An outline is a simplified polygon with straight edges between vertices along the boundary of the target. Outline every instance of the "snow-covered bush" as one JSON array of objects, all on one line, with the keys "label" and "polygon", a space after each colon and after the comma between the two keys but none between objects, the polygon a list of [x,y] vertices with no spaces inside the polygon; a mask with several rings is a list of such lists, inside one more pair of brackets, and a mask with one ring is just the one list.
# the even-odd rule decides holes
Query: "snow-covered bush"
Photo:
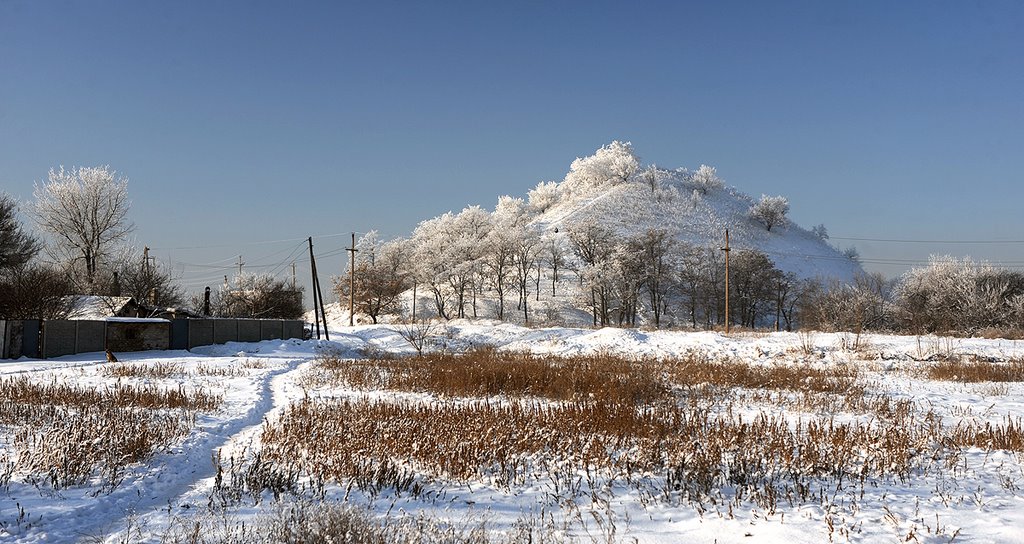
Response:
[{"label": "snow-covered bush", "polygon": [[913,332],[955,331],[969,333],[988,327],[1018,327],[1022,325],[1017,314],[1016,302],[1024,293],[1024,273],[997,268],[985,263],[976,263],[969,258],[959,259],[949,256],[933,256],[927,267],[913,268],[902,277],[896,292],[896,301],[902,325]]},{"label": "snow-covered bush", "polygon": [[560,195],[559,183],[552,181],[547,182],[539,182],[535,188],[529,191],[527,195],[529,208],[535,213],[542,213],[555,205],[559,201]]},{"label": "snow-covered bush", "polygon": [[811,232],[812,234],[822,240],[829,240],[829,235],[827,229],[824,224],[819,224],[812,227]]},{"label": "snow-covered bush", "polygon": [[702,194],[706,194],[711,191],[719,189],[724,187],[724,181],[717,176],[717,172],[715,168],[702,164],[697,171],[692,174],[690,178],[690,183],[696,187],[694,188]]},{"label": "snow-covered bush", "polygon": [[786,215],[789,210],[789,204],[787,198],[780,196],[774,196],[762,195],[760,200],[749,208],[748,212],[748,216],[752,219],[762,224],[770,232],[775,225],[784,225],[786,221]]},{"label": "snow-covered bush", "polygon": [[639,169],[640,163],[633,151],[631,143],[616,140],[596,151],[594,155],[574,160],[570,167],[570,171],[566,176],[565,181],[570,188],[585,188],[599,187],[606,184],[617,184],[627,182]]}]

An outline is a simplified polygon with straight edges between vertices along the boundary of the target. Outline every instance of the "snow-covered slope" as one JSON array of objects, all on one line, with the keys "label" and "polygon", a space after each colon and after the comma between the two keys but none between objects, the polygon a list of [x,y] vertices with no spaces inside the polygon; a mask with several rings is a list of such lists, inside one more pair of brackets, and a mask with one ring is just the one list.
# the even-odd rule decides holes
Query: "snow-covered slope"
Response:
[{"label": "snow-covered slope", "polygon": [[859,264],[842,254],[818,236],[792,222],[774,226],[770,232],[761,224],[748,217],[748,209],[756,202],[753,198],[731,187],[710,190],[705,194],[696,191],[686,172],[658,170],[658,185],[654,190],[642,182],[629,182],[562,192],[556,203],[532,220],[532,225],[547,232],[563,234],[575,224],[583,222],[596,222],[623,236],[641,233],[648,229],[663,229],[678,240],[699,247],[724,247],[726,228],[730,233],[730,246],[736,249],[755,249],[766,253],[781,271],[791,272],[802,278],[832,278],[849,282],[861,269]]}]

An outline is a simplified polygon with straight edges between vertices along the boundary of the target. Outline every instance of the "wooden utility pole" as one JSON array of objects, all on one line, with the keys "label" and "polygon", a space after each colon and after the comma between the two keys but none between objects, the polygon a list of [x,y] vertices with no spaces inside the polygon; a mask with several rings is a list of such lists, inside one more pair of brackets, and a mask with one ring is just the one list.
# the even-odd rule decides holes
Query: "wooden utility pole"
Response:
[{"label": "wooden utility pole", "polygon": [[318,304],[317,293],[315,288],[316,284],[316,271],[313,250],[312,238],[310,236],[308,239],[310,260],[311,264],[312,285],[312,291],[311,296],[313,300],[314,307],[315,329],[317,339],[320,339],[320,332],[319,319],[320,317]]},{"label": "wooden utility pole", "polygon": [[150,248],[148,246],[144,246],[144,271],[148,276],[149,268],[149,252]]},{"label": "wooden utility pole", "polygon": [[725,252],[725,333],[729,335],[730,327],[729,296],[729,255],[731,250],[729,244],[729,232],[727,228],[725,234],[726,242],[725,247],[720,249]]},{"label": "wooden utility pole", "polygon": [[296,264],[293,260],[293,263],[291,264],[292,272],[292,291],[296,290],[297,285],[296,272]]},{"label": "wooden utility pole", "polygon": [[355,253],[358,251],[355,247],[355,234],[354,231],[351,235],[351,247],[345,250],[350,252],[350,274],[349,309],[350,313],[349,324],[350,327],[354,326],[354,310],[355,288],[354,280],[355,262]]},{"label": "wooden utility pole", "polygon": [[321,319],[324,325],[324,331],[325,339],[329,341],[329,333],[325,310],[325,305],[323,299],[320,281],[317,274],[315,284],[316,295],[319,300],[319,304],[321,315]]},{"label": "wooden utility pole", "polygon": [[242,255],[239,255],[238,260],[238,275],[241,276],[242,272],[242,268],[245,263],[244,263],[242,259]]},{"label": "wooden utility pole", "polygon": [[416,315],[417,293],[417,282],[415,278],[413,280],[412,309],[412,322],[416,324]]}]

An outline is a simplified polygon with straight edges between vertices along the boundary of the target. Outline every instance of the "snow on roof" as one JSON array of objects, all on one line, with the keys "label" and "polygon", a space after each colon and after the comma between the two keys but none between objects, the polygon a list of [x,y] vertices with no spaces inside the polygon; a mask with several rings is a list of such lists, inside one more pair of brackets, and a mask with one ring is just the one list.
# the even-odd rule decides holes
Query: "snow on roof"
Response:
[{"label": "snow on roof", "polygon": [[115,315],[133,300],[132,297],[119,297],[88,295],[75,295],[70,298],[70,308],[67,319],[74,320],[101,320]]},{"label": "snow on roof", "polygon": [[107,317],[102,319],[103,321],[110,322],[133,323],[169,323],[169,320],[160,318],[146,318],[124,317]]}]

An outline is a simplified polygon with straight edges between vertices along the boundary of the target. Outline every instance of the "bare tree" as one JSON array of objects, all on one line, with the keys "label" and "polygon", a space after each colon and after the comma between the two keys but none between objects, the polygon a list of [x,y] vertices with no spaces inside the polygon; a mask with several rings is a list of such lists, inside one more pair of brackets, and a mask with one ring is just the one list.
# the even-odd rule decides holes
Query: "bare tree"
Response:
[{"label": "bare tree", "polygon": [[34,263],[29,263],[0,270],[0,317],[11,319],[60,319],[66,316],[70,308],[70,296],[72,289],[65,274],[51,267]]},{"label": "bare tree", "polygon": [[74,265],[80,262],[84,265],[86,286],[92,286],[102,260],[117,242],[122,241],[134,227],[127,217],[131,204],[128,198],[126,178],[119,177],[107,166],[66,170],[62,167],[58,170],[51,169],[46,184],[36,184],[34,194],[36,200],[34,210],[35,216],[40,228],[53,236],[53,242],[47,249],[56,261]]},{"label": "bare tree", "polygon": [[0,269],[18,267],[25,264],[40,251],[40,245],[37,239],[24,232],[16,217],[17,205],[14,199],[6,194],[0,194]]},{"label": "bare tree", "polygon": [[[412,285],[407,269],[407,263],[404,255],[407,245],[406,240],[396,239],[381,245],[374,243],[365,243],[360,257],[357,261],[354,278],[355,288],[355,298],[354,303],[355,311],[369,316],[375,325],[382,314],[397,313],[400,308],[401,295]],[[348,275],[334,277],[334,290],[339,299],[345,303],[349,300],[350,281]]]},{"label": "bare tree", "polygon": [[182,288],[177,282],[169,266],[158,261],[147,262],[145,254],[139,252],[133,248],[124,248],[113,260],[104,276],[105,283],[108,287],[104,294],[115,296],[129,296],[140,302],[163,308],[176,307],[182,304],[186,299]]}]

